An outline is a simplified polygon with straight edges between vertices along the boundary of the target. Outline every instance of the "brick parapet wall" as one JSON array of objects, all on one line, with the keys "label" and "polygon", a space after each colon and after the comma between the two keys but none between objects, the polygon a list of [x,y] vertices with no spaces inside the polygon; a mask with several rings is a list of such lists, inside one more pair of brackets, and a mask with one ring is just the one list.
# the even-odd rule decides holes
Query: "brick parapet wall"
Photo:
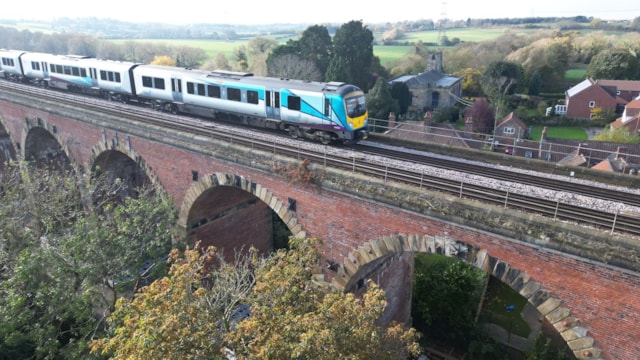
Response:
[{"label": "brick parapet wall", "polygon": [[[138,123],[127,128],[121,119],[117,128],[112,128],[104,115],[93,117],[77,109],[75,116],[70,109],[42,110],[0,101],[0,116],[12,138],[23,129],[25,117],[39,117],[55,127],[76,161],[89,162],[90,150],[103,140],[102,130],[106,129],[107,138],[128,135],[132,149],[142,157],[180,207],[193,183],[192,170],[204,176],[216,173],[238,174],[269,191],[270,196],[281,203],[288,198],[296,199],[295,218],[305,235],[323,238],[326,259],[343,264],[355,250],[374,239],[401,233],[424,234],[455,239],[473,246],[525,273],[554,295],[595,341],[595,345],[607,359],[624,359],[640,353],[636,339],[640,337],[640,305],[637,301],[640,296],[640,280],[635,272],[604,266],[600,261],[611,261],[612,255],[619,264],[638,270],[634,257],[637,251],[629,239],[606,235],[595,231],[503,209],[490,208],[480,204],[328,169],[312,164],[309,169],[322,175],[320,184],[292,183],[274,170],[277,163],[298,162],[238,147],[159,129],[147,129]],[[336,275],[326,270],[326,280]],[[560,252],[573,252],[575,256]]]}]

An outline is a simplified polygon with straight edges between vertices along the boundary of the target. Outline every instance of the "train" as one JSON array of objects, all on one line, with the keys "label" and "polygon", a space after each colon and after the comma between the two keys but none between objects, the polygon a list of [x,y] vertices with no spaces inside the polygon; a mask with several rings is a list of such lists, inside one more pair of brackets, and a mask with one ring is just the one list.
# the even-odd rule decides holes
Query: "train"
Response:
[{"label": "train", "polygon": [[364,92],[356,86],[341,82],[324,82],[257,76],[251,73],[220,70],[211,71],[120,61],[108,60],[76,55],[59,55],[8,49],[0,49],[0,77],[10,80],[28,83],[38,86],[102,97],[109,100],[127,103],[136,103],[175,114],[189,114],[207,118],[278,130],[288,133],[292,138],[305,138],[325,144],[338,143],[353,144],[368,137],[368,115]]}]

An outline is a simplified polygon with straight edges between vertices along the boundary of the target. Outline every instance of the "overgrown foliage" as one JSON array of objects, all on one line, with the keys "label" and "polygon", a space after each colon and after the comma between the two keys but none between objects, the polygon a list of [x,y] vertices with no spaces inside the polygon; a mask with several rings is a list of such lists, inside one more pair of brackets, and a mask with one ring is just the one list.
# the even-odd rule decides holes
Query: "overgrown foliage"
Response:
[{"label": "overgrown foliage", "polygon": [[[175,222],[175,210],[171,201],[161,197],[140,196],[136,199],[128,199],[123,203],[83,201],[91,198],[96,189],[74,173],[51,172],[32,168],[25,164],[4,169],[0,186],[2,200],[0,208],[0,285],[0,358],[66,359],[89,358],[87,343],[103,330],[103,318],[109,311],[118,292],[128,290],[149,273],[143,264],[153,264],[155,259],[168,251],[172,236],[170,230]],[[90,209],[82,204],[94,205]]]},{"label": "overgrown foliage", "polygon": [[385,293],[373,283],[368,283],[368,289],[360,299],[354,295],[330,291],[319,287],[313,282],[314,270],[319,264],[321,257],[318,239],[291,239],[291,251],[279,251],[269,258],[264,266],[256,270],[256,283],[251,300],[251,316],[242,321],[228,336],[229,345],[240,359],[290,358],[327,359],[399,359],[417,355],[419,349],[416,340],[416,331],[397,324],[385,327],[377,322],[386,307]]}]

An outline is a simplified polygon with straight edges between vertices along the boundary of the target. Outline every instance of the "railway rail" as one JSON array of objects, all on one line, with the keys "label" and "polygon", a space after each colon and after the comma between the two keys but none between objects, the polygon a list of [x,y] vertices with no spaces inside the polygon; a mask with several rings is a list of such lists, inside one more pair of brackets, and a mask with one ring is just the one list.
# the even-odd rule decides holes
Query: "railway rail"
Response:
[{"label": "railway rail", "polygon": [[[161,127],[198,135],[208,139],[216,139],[230,142],[250,148],[278,155],[299,159],[306,159],[320,165],[366,175],[374,178],[406,184],[421,189],[443,193],[507,208],[540,215],[560,221],[565,221],[597,228],[612,233],[618,233],[640,237],[640,214],[632,213],[614,212],[569,204],[560,200],[551,200],[476,184],[462,180],[451,179],[396,165],[390,161],[381,161],[375,157],[365,156],[372,148],[360,153],[360,147],[352,150],[314,144],[266,134],[261,130],[235,127],[216,122],[207,121],[186,116],[168,114],[145,108],[111,102],[104,100],[33,87],[4,81],[0,81],[0,88],[14,93],[81,107]],[[585,191],[591,196],[599,196],[607,200],[621,202],[628,204],[638,204],[637,200],[627,193],[611,196],[617,192],[608,191],[601,193],[596,187]],[[485,172],[481,166],[458,165],[454,167],[458,171],[468,171],[484,176],[497,178],[505,175],[499,175],[489,168]],[[422,157],[409,157],[405,152],[400,160],[450,168],[455,165]],[[535,179],[533,185],[557,189],[560,185],[562,191],[585,192],[565,182],[561,185]],[[507,178],[511,181],[531,182],[530,180],[515,173],[508,173]],[[377,157],[399,157],[400,154],[383,153],[376,151]]]}]

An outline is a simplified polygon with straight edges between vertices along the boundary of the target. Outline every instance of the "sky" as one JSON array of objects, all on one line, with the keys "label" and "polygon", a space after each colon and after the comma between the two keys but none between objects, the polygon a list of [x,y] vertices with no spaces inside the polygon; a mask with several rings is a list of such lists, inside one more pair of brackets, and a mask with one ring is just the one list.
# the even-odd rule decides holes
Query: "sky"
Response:
[{"label": "sky", "polygon": [[[325,0],[320,2],[304,0],[279,0],[275,1],[261,0],[179,0],[174,2],[141,0],[71,1],[65,6],[64,1],[28,0],[29,13],[19,15],[24,20],[50,20],[63,17],[78,18],[92,17],[109,18],[131,22],[158,22],[176,24],[208,23],[217,24],[278,24],[285,23],[308,24],[344,23],[354,20],[361,20],[364,24],[426,19],[438,20],[444,17],[453,20],[465,20],[469,18],[569,17],[580,15],[608,20],[619,19],[631,19],[640,16],[640,0],[617,0],[613,1],[597,0],[513,0],[509,1],[487,0],[447,0],[443,1],[415,0],[396,0],[375,2],[358,0],[346,1]],[[0,14],[0,18],[12,15],[11,19],[17,19],[16,12]]]}]

